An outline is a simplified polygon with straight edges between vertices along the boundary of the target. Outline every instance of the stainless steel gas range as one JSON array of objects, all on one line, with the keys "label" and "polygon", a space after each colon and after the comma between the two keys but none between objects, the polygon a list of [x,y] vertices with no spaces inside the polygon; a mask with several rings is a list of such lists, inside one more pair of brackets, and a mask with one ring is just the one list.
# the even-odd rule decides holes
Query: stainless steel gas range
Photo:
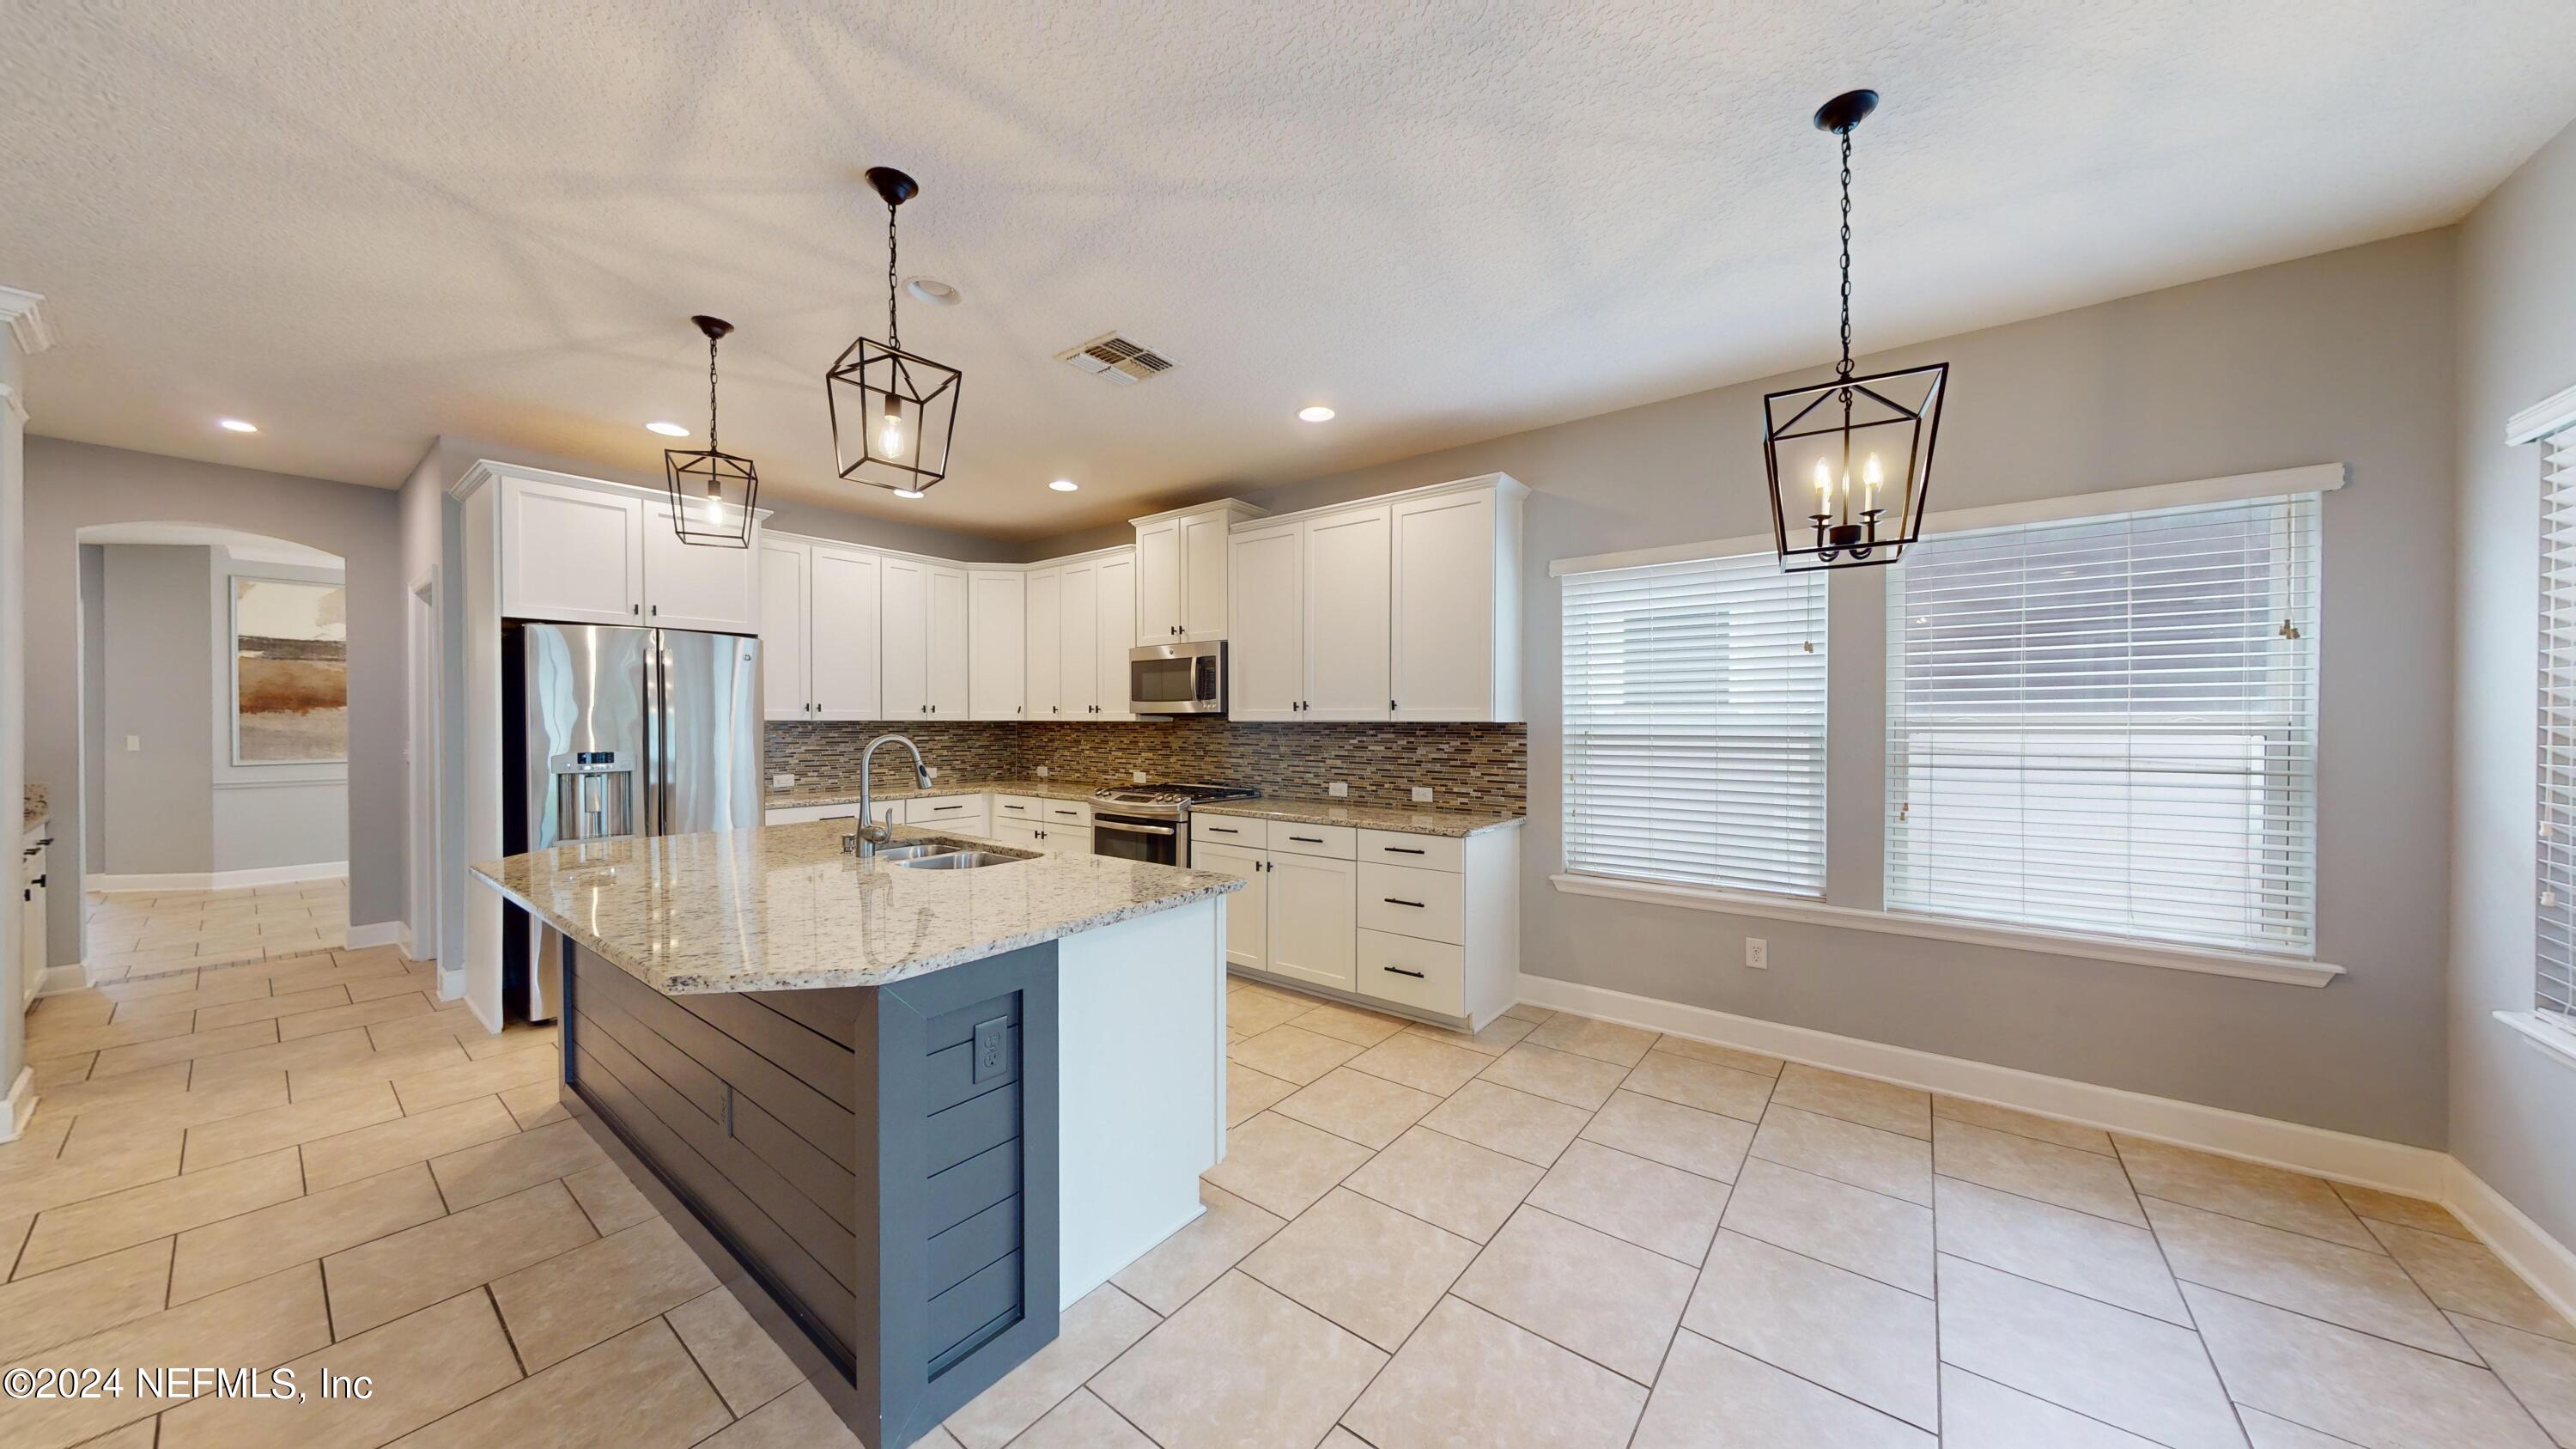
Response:
[{"label": "stainless steel gas range", "polygon": [[1092,796],[1094,854],[1185,867],[1190,863],[1190,810],[1196,806],[1258,797],[1258,789],[1216,784],[1163,784],[1102,789]]}]

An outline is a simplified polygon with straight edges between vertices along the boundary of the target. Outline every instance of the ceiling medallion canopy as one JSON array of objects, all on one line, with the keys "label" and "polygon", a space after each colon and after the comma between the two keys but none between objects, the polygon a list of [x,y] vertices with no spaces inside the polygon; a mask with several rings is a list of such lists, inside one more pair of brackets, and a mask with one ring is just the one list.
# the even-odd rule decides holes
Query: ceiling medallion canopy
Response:
[{"label": "ceiling medallion canopy", "polygon": [[843,479],[892,490],[900,496],[919,498],[948,472],[962,372],[902,350],[898,324],[897,209],[919,191],[913,177],[893,168],[873,167],[866,172],[868,182],[886,202],[888,215],[887,338],[883,343],[863,336],[851,342],[827,374],[827,388],[838,473]]},{"label": "ceiling medallion canopy", "polygon": [[1877,92],[1859,89],[1836,97],[1815,113],[1814,124],[1841,139],[1841,356],[1834,381],[1766,394],[1764,447],[1778,555],[1784,571],[1879,565],[1896,561],[1919,537],[1948,370],[1946,362],[1856,377],[1851,352],[1851,133],[1878,106]]},{"label": "ceiling medallion canopy", "polygon": [[674,531],[683,543],[711,547],[749,548],[759,485],[756,467],[751,459],[721,451],[717,427],[717,351],[720,340],[734,328],[728,321],[700,314],[690,319],[709,341],[709,413],[708,446],[704,449],[666,449],[666,479]]}]

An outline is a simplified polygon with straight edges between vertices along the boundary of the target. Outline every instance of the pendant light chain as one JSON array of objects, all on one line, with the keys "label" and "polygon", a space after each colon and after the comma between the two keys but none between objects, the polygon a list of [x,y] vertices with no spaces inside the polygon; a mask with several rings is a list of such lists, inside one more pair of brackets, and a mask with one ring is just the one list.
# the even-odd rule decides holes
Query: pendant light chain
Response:
[{"label": "pendant light chain", "polygon": [[1853,372],[1851,314],[1852,285],[1851,280],[1851,164],[1852,144],[1850,127],[1841,130],[1841,218],[1840,237],[1841,357],[1837,375],[1847,379]]},{"label": "pendant light chain", "polygon": [[897,317],[897,293],[898,289],[896,205],[888,203],[888,324],[889,342],[893,350],[900,351],[900,338]]},{"label": "pendant light chain", "polygon": [[718,339],[710,335],[710,406],[709,451],[720,451],[717,402],[718,395],[717,382],[717,359]]}]

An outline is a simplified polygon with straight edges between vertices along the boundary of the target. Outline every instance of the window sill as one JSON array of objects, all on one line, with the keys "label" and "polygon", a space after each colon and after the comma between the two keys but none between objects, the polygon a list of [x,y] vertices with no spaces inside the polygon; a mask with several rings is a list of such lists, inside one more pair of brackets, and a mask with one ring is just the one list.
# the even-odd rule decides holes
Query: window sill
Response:
[{"label": "window sill", "polygon": [[2521,1036],[2528,1045],[2570,1070],[2576,1070],[2576,1032],[2543,1017],[2540,1013],[2497,1011],[2492,1014],[2496,1020]]},{"label": "window sill", "polygon": [[1985,946],[2317,988],[2345,974],[2343,967],[2327,963],[2247,953],[2156,946],[2062,932],[1951,921],[1888,912],[1837,907],[1815,901],[1559,872],[1549,878],[1559,892]]}]

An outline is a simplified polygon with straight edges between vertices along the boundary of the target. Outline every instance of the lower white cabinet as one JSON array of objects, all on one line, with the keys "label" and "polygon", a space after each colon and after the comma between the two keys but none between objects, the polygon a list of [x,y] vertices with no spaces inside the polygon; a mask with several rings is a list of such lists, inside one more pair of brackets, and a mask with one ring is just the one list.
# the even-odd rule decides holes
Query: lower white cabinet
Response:
[{"label": "lower white cabinet", "polygon": [[1510,826],[1461,839],[1200,813],[1192,815],[1192,867],[1243,879],[1245,888],[1229,897],[1226,951],[1229,967],[1418,1015],[1435,1017],[1481,1029],[1516,999],[1518,969],[1518,829]]},{"label": "lower white cabinet", "polygon": [[31,838],[22,848],[22,899],[18,918],[21,946],[21,969],[25,1000],[34,1000],[48,966],[47,943],[47,908],[48,866],[50,838]]}]

